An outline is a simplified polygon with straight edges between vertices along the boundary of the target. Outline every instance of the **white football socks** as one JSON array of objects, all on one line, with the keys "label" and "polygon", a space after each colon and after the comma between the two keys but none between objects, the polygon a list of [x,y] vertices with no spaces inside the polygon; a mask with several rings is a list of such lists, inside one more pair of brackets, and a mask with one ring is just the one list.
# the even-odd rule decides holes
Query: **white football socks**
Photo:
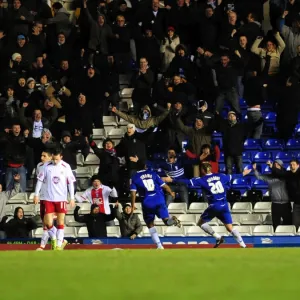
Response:
[{"label": "white football socks", "polygon": [[157,231],[155,227],[151,227],[153,228],[149,228],[149,231],[151,235],[151,237],[153,241],[157,246],[157,248],[161,248],[159,249],[163,248],[163,247],[160,241]]}]

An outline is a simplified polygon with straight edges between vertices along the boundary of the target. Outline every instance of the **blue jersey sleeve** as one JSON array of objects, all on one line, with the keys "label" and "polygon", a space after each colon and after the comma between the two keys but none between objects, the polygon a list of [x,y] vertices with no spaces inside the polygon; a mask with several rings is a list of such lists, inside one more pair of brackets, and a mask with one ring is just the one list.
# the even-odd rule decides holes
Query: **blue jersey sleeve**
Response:
[{"label": "blue jersey sleeve", "polygon": [[132,177],[130,187],[130,191],[137,191],[137,187],[135,182],[133,178]]},{"label": "blue jersey sleeve", "polygon": [[201,178],[197,177],[199,178],[192,178],[189,182],[189,186],[193,187],[198,186],[198,187],[202,187],[203,184]]},{"label": "blue jersey sleeve", "polygon": [[155,174],[154,179],[156,183],[160,186],[166,185],[165,184],[162,180],[158,174],[154,173]]}]

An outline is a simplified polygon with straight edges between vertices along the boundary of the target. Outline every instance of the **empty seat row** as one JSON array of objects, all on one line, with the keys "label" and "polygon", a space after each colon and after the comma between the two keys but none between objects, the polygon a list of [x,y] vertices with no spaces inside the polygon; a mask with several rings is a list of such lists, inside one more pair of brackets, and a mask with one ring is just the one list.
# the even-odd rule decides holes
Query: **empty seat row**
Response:
[{"label": "empty seat row", "polygon": [[[230,209],[233,214],[249,214],[253,213],[258,214],[267,214],[271,212],[271,202],[257,202],[253,207],[251,202],[237,202],[233,204],[232,209],[229,202],[228,205]],[[170,203],[168,207],[170,214],[201,214],[208,207],[207,203],[194,202],[189,205],[189,210],[186,203]],[[39,205],[29,204],[25,205],[19,204],[15,204],[13,205],[9,204],[5,206],[6,216],[12,216],[14,212],[15,207],[19,206],[23,208],[25,216],[34,216],[39,213],[40,207]],[[77,203],[77,205],[81,207],[78,214],[86,214],[90,213],[90,203],[84,202],[82,203]],[[135,213],[141,214],[142,210],[141,203],[135,203],[136,208]],[[67,208],[67,215],[73,215],[74,209],[68,203]],[[119,209],[122,210],[122,205],[119,203]],[[77,193],[76,195],[80,196],[81,193]],[[31,198],[33,194],[29,197]]]}]

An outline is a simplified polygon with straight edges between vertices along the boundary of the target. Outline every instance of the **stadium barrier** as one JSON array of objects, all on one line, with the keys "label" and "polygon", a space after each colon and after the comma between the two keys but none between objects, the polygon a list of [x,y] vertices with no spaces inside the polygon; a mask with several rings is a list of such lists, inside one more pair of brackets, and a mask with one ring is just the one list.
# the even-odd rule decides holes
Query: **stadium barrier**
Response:
[{"label": "stadium barrier", "polygon": [[[65,249],[112,249],[116,248],[129,249],[150,249],[155,247],[152,242],[151,238],[138,238],[133,241],[129,239],[121,238],[88,239],[84,238],[68,238],[69,245]],[[252,248],[273,247],[300,247],[300,236],[254,236],[250,237],[243,237],[244,240],[248,247]],[[215,239],[210,237],[166,237],[161,239],[161,240],[165,248],[212,248],[215,243]],[[4,239],[0,241],[0,250],[32,250],[36,249],[40,242],[40,239]],[[223,248],[238,248],[239,246],[232,237],[225,237],[226,243],[221,246]]]}]

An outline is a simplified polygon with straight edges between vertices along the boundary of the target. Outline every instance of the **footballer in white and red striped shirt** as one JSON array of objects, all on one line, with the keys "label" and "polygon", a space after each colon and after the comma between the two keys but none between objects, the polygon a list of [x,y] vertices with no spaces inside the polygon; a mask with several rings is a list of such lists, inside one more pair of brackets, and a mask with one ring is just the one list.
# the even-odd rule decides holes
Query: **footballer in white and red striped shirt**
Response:
[{"label": "footballer in white and red striped shirt", "polygon": [[[62,244],[64,240],[64,220],[67,209],[68,190],[70,195],[70,203],[73,208],[75,206],[74,195],[74,183],[76,180],[72,172],[70,165],[62,160],[62,149],[55,149],[52,156],[52,161],[42,167],[37,177],[38,180],[35,191],[35,203],[39,197],[44,200],[44,223],[48,230],[49,235],[51,239],[52,247],[58,250],[62,250]],[[57,216],[57,230],[55,233],[55,228],[53,225],[53,219],[55,213]],[[45,188],[41,188],[45,185]]]}]

